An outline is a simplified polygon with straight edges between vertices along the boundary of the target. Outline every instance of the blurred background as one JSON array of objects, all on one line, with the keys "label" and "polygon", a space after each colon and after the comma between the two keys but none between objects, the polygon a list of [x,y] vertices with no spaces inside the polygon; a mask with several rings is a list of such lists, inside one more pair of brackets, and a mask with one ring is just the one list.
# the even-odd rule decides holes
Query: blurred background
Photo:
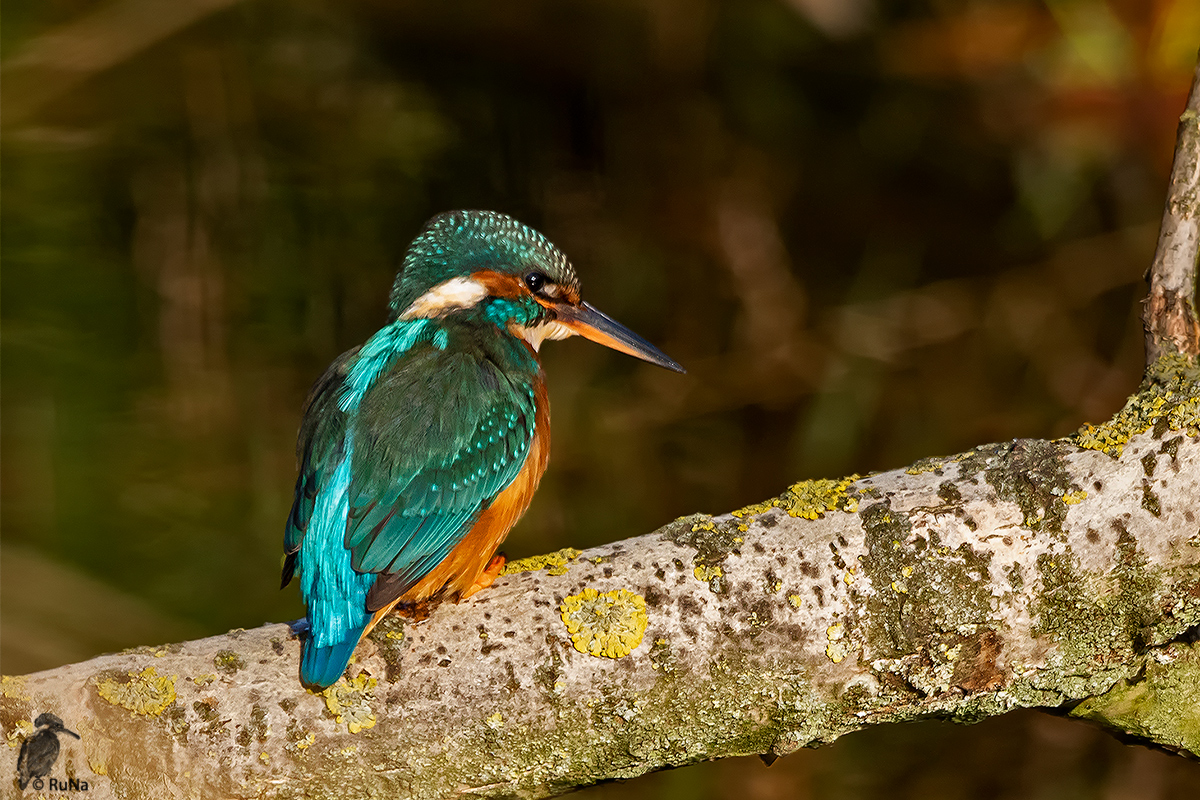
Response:
[{"label": "blurred background", "polygon": [[[544,348],[554,419],[554,457],[538,496],[504,549],[513,557],[643,534],[684,513],[725,511],[776,494],[794,480],[880,470],[1010,437],[1057,437],[1112,414],[1137,384],[1143,366],[1139,306],[1161,212],[1175,132],[1200,40],[1200,4],[1192,0],[455,0],[4,0],[2,170],[2,409],[0,667],[8,674],[40,670],[122,647],[190,638],[302,615],[296,591],[277,591],[283,521],[292,497],[295,434],[306,389],[333,357],[367,338],[384,320],[387,289],[407,243],[429,215],[455,207],[501,209],[540,229],[574,259],[590,301],[658,344],[690,370],[681,378],[576,339]],[[754,757],[700,765],[589,791],[592,797],[805,798],[1194,798],[1200,766],[1118,742],[1083,725],[1029,711],[967,728],[934,722],[874,730],[764,766]]]}]

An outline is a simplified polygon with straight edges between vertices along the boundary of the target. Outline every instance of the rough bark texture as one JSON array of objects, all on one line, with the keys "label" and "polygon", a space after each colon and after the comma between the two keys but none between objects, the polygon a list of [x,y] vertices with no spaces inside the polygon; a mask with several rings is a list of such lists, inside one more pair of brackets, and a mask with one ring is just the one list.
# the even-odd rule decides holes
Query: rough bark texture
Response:
[{"label": "rough bark texture", "polygon": [[1147,364],[1153,363],[1162,356],[1175,353],[1194,357],[1200,353],[1200,329],[1195,308],[1197,259],[1200,254],[1200,63],[1198,63],[1186,108],[1180,118],[1172,171],[1157,247],[1150,273],[1151,284],[1143,315],[1146,332]]},{"label": "rough bark texture", "polygon": [[[969,722],[1020,707],[1075,707],[1073,712],[1184,753],[1200,755],[1200,418],[1196,373],[1167,366],[1111,424],[1059,441],[1019,440],[860,479],[800,483],[773,501],[729,515],[686,517],[648,535],[588,551],[532,560],[465,604],[440,606],[424,623],[392,621],[361,648],[350,679],[321,696],[302,691],[297,680],[299,645],[285,624],[97,658],[88,662],[4,681],[0,720],[13,743],[41,712],[54,711],[83,736],[80,742],[65,737],[57,776],[88,780],[90,798],[546,796],[591,783],[734,754],[784,754],[874,724],[935,716]],[[14,770],[18,751],[11,747],[4,769]]]}]

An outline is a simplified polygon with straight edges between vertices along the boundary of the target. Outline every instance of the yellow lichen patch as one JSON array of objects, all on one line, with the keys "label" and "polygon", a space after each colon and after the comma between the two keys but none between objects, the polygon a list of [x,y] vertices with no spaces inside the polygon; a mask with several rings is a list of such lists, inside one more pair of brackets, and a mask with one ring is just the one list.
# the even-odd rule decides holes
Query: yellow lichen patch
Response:
[{"label": "yellow lichen patch", "polygon": [[1076,492],[1068,492],[1063,495],[1062,499],[1065,504],[1072,505],[1080,503],[1088,497],[1088,493],[1083,490]]},{"label": "yellow lichen patch", "polygon": [[602,593],[589,587],[579,594],[566,597],[560,607],[561,617],[577,650],[597,657],[621,658],[640,646],[648,623],[644,597],[623,589]]},{"label": "yellow lichen patch", "polygon": [[315,743],[315,734],[311,732],[307,732],[304,736],[293,744],[294,749],[302,752],[306,750]]},{"label": "yellow lichen patch", "polygon": [[714,523],[709,519],[693,524],[691,528],[691,532],[706,531],[715,531],[716,529],[715,523]]},{"label": "yellow lichen patch", "polygon": [[33,733],[35,728],[30,720],[17,720],[14,730],[7,735],[7,743],[10,748],[15,748],[20,747],[23,742],[29,735]]},{"label": "yellow lichen patch", "polygon": [[945,655],[945,660],[949,662],[957,661],[962,651],[962,645],[960,644],[950,647],[944,644],[940,645],[940,649]]},{"label": "yellow lichen patch", "polygon": [[802,599],[800,595],[796,594],[789,594],[787,597],[788,602],[793,608],[797,609],[801,608],[802,604]]},{"label": "yellow lichen patch", "polygon": [[16,699],[30,699],[25,692],[25,682],[26,680],[24,676],[11,676],[5,675],[0,677],[0,693],[5,697]]},{"label": "yellow lichen patch", "polygon": [[265,764],[269,764],[270,758],[269,754],[265,751],[260,753],[259,760]]},{"label": "yellow lichen patch", "polygon": [[87,756],[87,760],[89,767],[95,774],[104,776],[108,775],[108,768],[106,762],[97,758],[94,760],[90,752]]},{"label": "yellow lichen patch", "polygon": [[1168,428],[1172,430],[1187,430],[1191,436],[1197,436],[1200,428],[1200,397],[1193,397],[1182,402],[1170,410],[1166,415]]},{"label": "yellow lichen patch", "polygon": [[791,487],[787,496],[791,500],[785,507],[790,516],[817,519],[827,511],[840,510],[852,513],[857,511],[858,499],[847,494],[847,489],[859,478],[856,474],[840,480],[821,479],[802,482]]},{"label": "yellow lichen patch", "polygon": [[[758,515],[779,506],[779,498],[774,498],[758,503],[749,505],[743,508],[731,512],[733,516],[740,518]],[[706,529],[711,530],[715,527],[710,523]],[[693,530],[699,529],[694,525]]]},{"label": "yellow lichen patch", "polygon": [[503,714],[499,712],[495,712],[487,718],[485,722],[490,729],[497,730],[503,726]]},{"label": "yellow lichen patch", "polygon": [[97,691],[100,697],[113,704],[118,705],[135,713],[147,716],[157,716],[176,700],[175,682],[178,676],[159,676],[155,667],[150,666],[138,673],[129,671],[127,679],[117,678],[103,678],[97,680]]},{"label": "yellow lichen patch", "polygon": [[707,583],[713,579],[722,577],[724,573],[721,567],[718,565],[711,566],[702,564],[694,567],[694,577],[703,583]]},{"label": "yellow lichen patch", "polygon": [[1172,431],[1184,431],[1190,436],[1200,435],[1200,397],[1197,393],[1196,366],[1183,356],[1164,356],[1147,371],[1156,377],[1127,401],[1125,405],[1109,422],[1099,425],[1086,424],[1071,438],[1077,446],[1103,452],[1112,456],[1120,456],[1126,443],[1133,436],[1159,424]]},{"label": "yellow lichen patch", "polygon": [[833,663],[838,663],[844,659],[847,653],[847,648],[846,644],[843,640],[845,633],[843,624],[837,623],[827,628],[827,635],[828,643],[826,649],[827,656]]},{"label": "yellow lichen patch", "polygon": [[340,679],[338,683],[322,692],[327,708],[335,717],[338,723],[346,722],[349,733],[354,734],[376,725],[376,718],[371,709],[369,702],[372,698],[370,693],[377,684],[376,679],[368,677],[363,673],[350,680]]},{"label": "yellow lichen patch", "polygon": [[1075,443],[1083,448],[1097,450],[1113,456],[1120,456],[1123,451],[1124,445],[1131,436],[1142,431],[1130,430],[1123,430],[1121,426],[1110,423],[1105,425],[1097,426],[1088,423],[1081,427],[1075,436]]},{"label": "yellow lichen patch", "polygon": [[762,503],[752,505],[732,512],[733,516],[740,518],[760,514],[772,508],[781,508],[791,516],[815,520],[821,517],[827,512],[836,510],[853,513],[858,510],[858,498],[847,491],[860,476],[856,474],[839,480],[829,479],[819,479],[804,481],[793,485],[781,496]]},{"label": "yellow lichen patch", "polygon": [[569,562],[580,555],[582,551],[572,548],[565,548],[552,553],[524,558],[507,563],[501,574],[508,575],[535,571],[545,568],[549,575],[561,575],[566,574]]},{"label": "yellow lichen patch", "polygon": [[192,678],[194,684],[199,687],[204,687],[209,685],[215,681],[217,677],[215,674],[208,673],[199,675]]}]

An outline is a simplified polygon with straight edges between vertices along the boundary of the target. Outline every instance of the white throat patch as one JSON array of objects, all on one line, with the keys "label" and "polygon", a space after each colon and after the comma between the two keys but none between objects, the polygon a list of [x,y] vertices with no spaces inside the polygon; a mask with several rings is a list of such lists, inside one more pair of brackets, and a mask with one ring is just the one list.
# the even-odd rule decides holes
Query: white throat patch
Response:
[{"label": "white throat patch", "polygon": [[514,324],[509,327],[514,334],[526,340],[535,351],[539,351],[541,343],[545,340],[561,340],[574,335],[574,331],[557,321],[548,321],[529,327]]},{"label": "white throat patch", "polygon": [[470,278],[456,277],[437,285],[419,297],[400,315],[399,319],[406,320],[437,317],[453,310],[469,308],[473,307],[488,295],[488,291],[484,285]]}]

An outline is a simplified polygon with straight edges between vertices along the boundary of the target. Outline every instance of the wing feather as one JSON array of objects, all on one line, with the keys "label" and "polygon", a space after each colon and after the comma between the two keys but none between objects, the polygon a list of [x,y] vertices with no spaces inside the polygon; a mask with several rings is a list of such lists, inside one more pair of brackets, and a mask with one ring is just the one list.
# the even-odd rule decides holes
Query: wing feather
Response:
[{"label": "wing feather", "polygon": [[356,347],[340,355],[313,385],[306,402],[297,444],[297,456],[301,466],[295,489],[294,502],[285,527],[284,548],[286,556],[282,582],[285,587],[290,581],[296,565],[296,556],[310,524],[317,495],[323,484],[328,482],[344,455],[346,424],[346,415],[338,408],[337,400],[351,361],[361,348]]},{"label": "wing feather", "polygon": [[372,443],[355,448],[349,493],[350,502],[346,541],[356,571],[390,574],[389,585],[403,591],[415,584],[447,556],[468,533],[482,509],[520,473],[534,435],[535,405],[533,386],[514,384],[489,360],[464,353],[448,354],[431,347],[412,350],[365,394],[355,415],[355,441]]}]

